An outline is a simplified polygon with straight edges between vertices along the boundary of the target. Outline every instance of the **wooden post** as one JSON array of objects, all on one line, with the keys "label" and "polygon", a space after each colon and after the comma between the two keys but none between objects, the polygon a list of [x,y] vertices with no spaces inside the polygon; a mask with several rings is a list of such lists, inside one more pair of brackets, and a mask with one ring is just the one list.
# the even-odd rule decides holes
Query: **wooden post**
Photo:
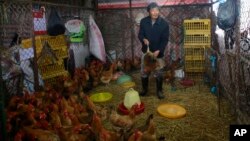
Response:
[{"label": "wooden post", "polygon": [[0,53],[0,118],[1,122],[0,127],[1,127],[0,138],[2,138],[3,141],[5,141],[7,136],[5,135],[7,135],[6,132],[6,114],[4,109],[5,103],[5,98],[3,90],[3,85],[2,72],[1,59],[2,61],[1,56],[1,51]]},{"label": "wooden post", "polygon": [[31,15],[30,19],[32,27],[31,33],[32,37],[32,46],[34,51],[33,66],[34,64],[33,68],[33,72],[35,73],[33,73],[34,77],[34,90],[37,91],[38,89],[39,83],[38,76],[38,72],[37,57],[36,47],[35,38],[34,29],[33,14],[32,15],[33,8],[33,4],[31,1],[30,6],[31,13],[32,17]]},{"label": "wooden post", "polygon": [[[1,53],[3,52],[0,52],[0,121],[1,119],[0,125],[1,129],[0,130],[1,131],[0,134],[0,139],[1,137],[3,141],[6,141],[7,140],[6,125],[6,114],[4,109],[5,103],[5,98],[3,90],[4,84],[3,86],[2,71],[2,67],[1,63],[2,57]],[[3,1],[0,1],[1,7],[2,5],[1,12],[2,13],[4,12],[3,5]],[[3,39],[0,39],[0,50],[1,48],[2,46],[3,48]],[[0,25],[3,25],[5,22],[3,17],[3,20],[0,21]]]},{"label": "wooden post", "polygon": [[131,35],[131,48],[132,58],[132,62],[134,59],[134,26],[133,22],[134,24],[133,20],[132,7],[132,0],[129,0],[129,7],[130,17],[130,21]]}]

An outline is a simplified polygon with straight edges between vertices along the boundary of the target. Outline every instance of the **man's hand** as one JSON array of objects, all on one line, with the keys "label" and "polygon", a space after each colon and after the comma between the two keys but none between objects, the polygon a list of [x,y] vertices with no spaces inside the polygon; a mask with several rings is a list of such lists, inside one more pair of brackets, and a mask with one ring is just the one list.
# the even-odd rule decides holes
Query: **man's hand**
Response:
[{"label": "man's hand", "polygon": [[149,41],[148,40],[144,38],[143,41],[145,45],[149,46]]},{"label": "man's hand", "polygon": [[160,51],[158,50],[157,50],[153,53],[155,58],[157,58],[158,54],[159,56]]}]

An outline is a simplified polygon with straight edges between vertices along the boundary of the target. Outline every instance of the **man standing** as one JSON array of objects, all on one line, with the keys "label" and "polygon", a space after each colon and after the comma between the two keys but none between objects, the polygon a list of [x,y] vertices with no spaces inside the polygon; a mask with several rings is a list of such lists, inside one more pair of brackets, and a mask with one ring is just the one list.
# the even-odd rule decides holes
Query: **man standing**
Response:
[{"label": "man standing", "polygon": [[141,20],[140,24],[140,28],[139,32],[138,37],[142,44],[142,51],[144,54],[142,57],[141,71],[142,91],[139,95],[144,96],[147,94],[148,90],[148,80],[149,74],[144,71],[143,59],[148,47],[149,47],[149,51],[153,52],[154,55],[157,59],[157,61],[160,67],[158,67],[156,71],[154,73],[154,77],[156,77],[156,86],[157,90],[156,92],[159,99],[163,99],[164,97],[162,88],[163,82],[163,74],[162,70],[165,65],[164,56],[164,54],[165,48],[168,42],[169,34],[169,26],[167,22],[162,18],[159,15],[159,6],[155,3],[153,2],[148,5],[147,10],[149,12],[149,16],[146,17]]}]

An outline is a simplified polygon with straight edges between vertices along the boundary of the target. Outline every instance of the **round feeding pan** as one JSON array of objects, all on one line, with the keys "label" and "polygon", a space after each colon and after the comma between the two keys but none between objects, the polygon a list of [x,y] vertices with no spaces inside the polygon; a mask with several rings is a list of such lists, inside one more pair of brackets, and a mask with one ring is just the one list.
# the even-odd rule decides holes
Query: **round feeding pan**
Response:
[{"label": "round feeding pan", "polygon": [[107,92],[102,92],[100,93],[96,93],[91,95],[90,98],[93,102],[105,102],[111,99],[113,95],[111,93]]},{"label": "round feeding pan", "polygon": [[124,88],[133,88],[135,86],[135,82],[124,82],[126,83],[122,83],[121,86]]},{"label": "round feeding pan", "polygon": [[131,82],[132,80],[131,76],[127,75],[123,74],[125,75],[120,76],[117,80],[117,84],[122,84],[126,82]]},{"label": "round feeding pan", "polygon": [[184,117],[186,114],[186,109],[183,107],[179,105],[175,104],[163,104],[159,106],[158,106],[157,110],[160,115],[168,118],[175,119]]}]

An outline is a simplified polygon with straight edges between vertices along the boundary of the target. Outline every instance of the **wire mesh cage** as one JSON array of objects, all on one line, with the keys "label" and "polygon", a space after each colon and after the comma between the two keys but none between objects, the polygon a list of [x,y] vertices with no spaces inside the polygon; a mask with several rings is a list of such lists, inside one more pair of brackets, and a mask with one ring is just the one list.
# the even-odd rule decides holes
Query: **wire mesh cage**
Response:
[{"label": "wire mesh cage", "polygon": [[[29,79],[28,83],[31,82],[35,85],[33,87],[36,85],[42,85],[42,77],[39,69],[39,65],[36,66],[36,61],[41,54],[45,41],[49,43],[57,58],[66,60],[69,56],[68,52],[70,47],[68,46],[66,36],[62,35],[58,36],[53,36],[42,35],[47,33],[48,19],[53,8],[60,12],[59,13],[62,23],[75,18],[76,17],[83,21],[88,30],[88,23],[89,15],[93,15],[94,11],[89,4],[75,1],[57,4],[42,2],[16,1],[9,1],[1,4],[1,11],[3,11],[3,16],[1,16],[1,34],[2,44],[1,48],[6,48],[12,46],[16,44],[20,45],[17,51],[20,59],[19,66],[24,72],[20,75],[25,75],[24,80]],[[14,33],[17,33],[20,39],[19,43],[15,42],[13,37]],[[38,82],[34,82],[35,76],[39,77],[38,78]],[[84,44],[88,44],[88,36],[87,36]],[[67,66],[67,62],[63,60],[63,66]],[[38,68],[38,71],[33,73],[33,68]],[[34,36],[34,42],[35,48],[32,47],[33,38]],[[36,57],[34,52],[34,48],[36,51]],[[33,91],[34,87],[30,90]],[[28,73],[27,70],[31,70]],[[30,74],[27,78],[27,74]]]},{"label": "wire mesh cage", "polygon": [[[250,87],[250,82],[248,78],[249,74],[248,67],[249,69],[249,27],[250,23],[249,16],[249,9],[250,5],[249,1],[245,0],[240,0],[236,2],[240,12],[235,24],[234,27],[229,30],[225,31],[218,29],[216,31],[216,35],[218,38],[218,42],[220,47],[217,55],[218,57],[218,65],[220,88],[223,92],[224,96],[228,98],[230,102],[234,105],[235,112],[238,116],[238,121],[241,123],[249,123],[248,119],[243,117],[249,117],[250,113],[249,97],[249,93],[247,87]],[[219,10],[218,9],[215,4],[215,11]]]}]

